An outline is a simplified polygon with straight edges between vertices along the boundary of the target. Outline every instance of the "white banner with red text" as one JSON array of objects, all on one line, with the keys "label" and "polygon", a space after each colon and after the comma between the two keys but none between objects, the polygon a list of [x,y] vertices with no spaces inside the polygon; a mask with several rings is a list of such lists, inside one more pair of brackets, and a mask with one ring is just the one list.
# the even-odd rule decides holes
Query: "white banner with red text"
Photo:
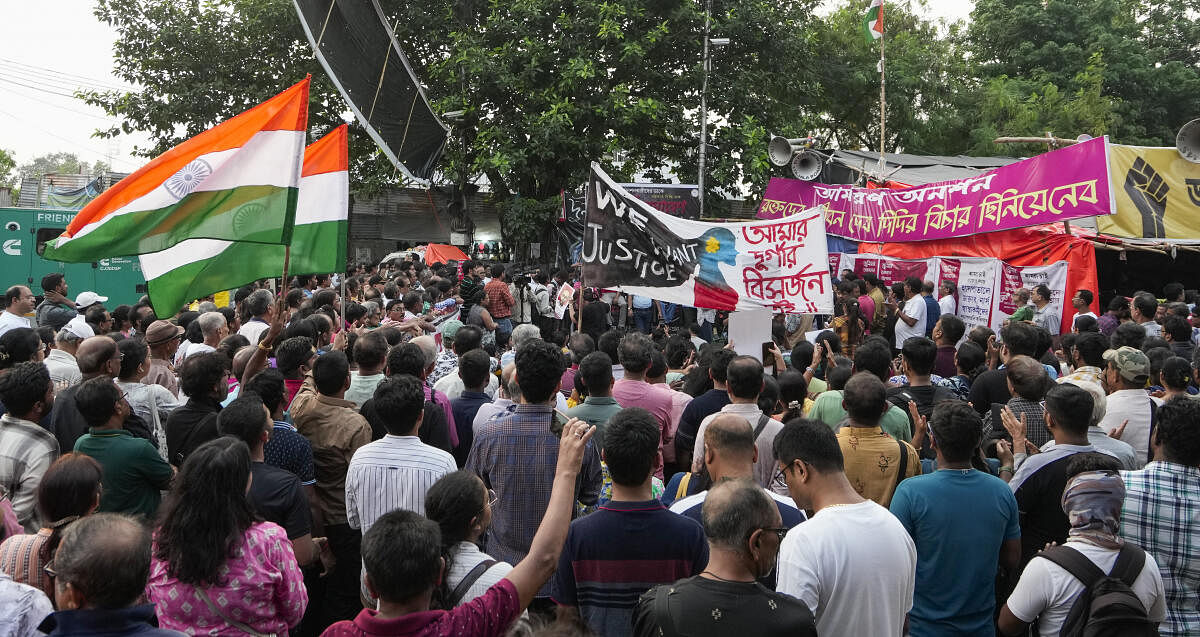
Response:
[{"label": "white banner with red text", "polygon": [[982,257],[934,257],[926,259],[907,260],[873,254],[830,253],[829,260],[831,276],[840,276],[843,270],[850,270],[860,277],[867,273],[876,275],[887,285],[902,281],[909,276],[914,276],[937,287],[945,280],[956,284],[956,315],[964,321],[968,331],[974,326],[988,326],[996,331],[1017,308],[1012,301],[1012,294],[1017,288],[1033,289],[1044,284],[1052,291],[1048,310],[1054,318],[1050,322],[1052,335],[1060,332],[1065,299],[1070,298],[1066,290],[1068,262],[1060,261],[1041,266],[1013,266],[998,259]]}]

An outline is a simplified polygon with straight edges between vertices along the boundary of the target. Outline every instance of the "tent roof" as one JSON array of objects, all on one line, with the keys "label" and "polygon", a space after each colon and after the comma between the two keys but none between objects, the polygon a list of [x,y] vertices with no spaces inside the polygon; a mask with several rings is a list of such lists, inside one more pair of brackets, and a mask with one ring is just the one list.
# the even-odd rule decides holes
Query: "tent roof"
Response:
[{"label": "tent roof", "polygon": [[[1022,159],[1014,157],[971,157],[962,155],[950,156],[927,156],[902,153],[885,153],[884,157],[888,179],[912,185],[922,185],[930,183],[974,177],[988,170],[1013,163]],[[837,150],[833,152],[833,160],[851,169],[872,168],[878,166],[879,154],[869,151]]]}]

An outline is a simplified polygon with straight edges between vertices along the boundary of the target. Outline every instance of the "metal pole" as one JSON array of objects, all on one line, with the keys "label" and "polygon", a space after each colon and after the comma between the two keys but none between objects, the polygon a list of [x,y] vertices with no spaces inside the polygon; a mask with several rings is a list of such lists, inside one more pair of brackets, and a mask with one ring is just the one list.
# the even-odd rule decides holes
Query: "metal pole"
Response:
[{"label": "metal pole", "polygon": [[699,217],[704,218],[705,197],[706,148],[707,142],[707,116],[706,95],[710,62],[709,45],[710,20],[711,12],[711,0],[706,0],[703,45],[703,74],[702,89],[700,99],[700,115],[701,131],[699,151],[698,187],[699,199]]},{"label": "metal pole", "polygon": [[884,176],[885,172],[885,162],[884,155],[885,151],[886,129],[885,71],[885,61],[884,34],[881,33],[879,38],[880,44],[880,60],[879,64],[880,78],[880,124],[881,128],[880,135],[879,177],[881,181],[885,180]]}]

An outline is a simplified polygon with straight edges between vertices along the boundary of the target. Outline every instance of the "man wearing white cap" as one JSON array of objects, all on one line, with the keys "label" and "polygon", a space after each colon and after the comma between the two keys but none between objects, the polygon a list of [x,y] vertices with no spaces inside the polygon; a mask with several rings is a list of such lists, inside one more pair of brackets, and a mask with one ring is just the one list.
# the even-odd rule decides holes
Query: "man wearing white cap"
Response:
[{"label": "man wearing white cap", "polygon": [[95,335],[94,330],[85,321],[83,316],[76,316],[58,331],[55,338],[55,346],[43,362],[47,367],[56,392],[78,384],[83,380],[75,355],[81,340]]},{"label": "man wearing white cap", "polygon": [[104,303],[108,301],[108,297],[103,296],[91,291],[85,291],[78,295],[75,303],[77,311],[82,315],[89,308],[95,305]]}]

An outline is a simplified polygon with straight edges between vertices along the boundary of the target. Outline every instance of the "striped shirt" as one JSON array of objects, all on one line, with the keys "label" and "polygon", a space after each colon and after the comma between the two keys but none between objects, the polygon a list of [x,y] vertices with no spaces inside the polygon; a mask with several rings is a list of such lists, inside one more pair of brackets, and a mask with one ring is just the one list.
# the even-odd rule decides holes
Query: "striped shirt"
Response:
[{"label": "striped shirt", "polygon": [[1166,600],[1166,620],[1159,625],[1159,634],[1166,636],[1196,635],[1200,630],[1200,508],[1195,495],[1200,489],[1200,468],[1162,461],[1153,461],[1140,470],[1120,472],[1126,488],[1119,535],[1150,553],[1159,566],[1163,582]]},{"label": "striped shirt", "polygon": [[0,544],[0,571],[11,577],[14,581],[41,589],[49,598],[54,596],[53,582],[44,570],[46,563],[42,561],[40,553],[42,548],[50,538],[52,530],[44,527],[35,534],[26,534],[10,536]]},{"label": "striped shirt", "polygon": [[610,501],[591,514],[574,521],[570,526],[553,583],[553,597],[556,603],[578,607],[582,619],[598,634],[610,637],[632,636],[634,608],[640,596],[656,584],[665,584],[699,574],[708,562],[709,552],[703,529],[698,522],[669,511],[657,500],[641,502]]},{"label": "striped shirt", "polygon": [[40,522],[35,503],[35,492],[46,470],[59,453],[59,446],[55,437],[36,423],[21,419],[5,413],[0,419],[0,484],[9,496],[18,520],[29,534],[39,529]]},{"label": "striped shirt", "polygon": [[424,515],[424,500],[428,489],[441,477],[458,469],[452,454],[421,442],[417,436],[397,436],[389,434],[379,440],[365,445],[358,449],[351,460],[346,477],[346,505],[348,522],[352,528],[359,528],[365,533],[378,518],[387,513],[399,509],[408,510]]}]

